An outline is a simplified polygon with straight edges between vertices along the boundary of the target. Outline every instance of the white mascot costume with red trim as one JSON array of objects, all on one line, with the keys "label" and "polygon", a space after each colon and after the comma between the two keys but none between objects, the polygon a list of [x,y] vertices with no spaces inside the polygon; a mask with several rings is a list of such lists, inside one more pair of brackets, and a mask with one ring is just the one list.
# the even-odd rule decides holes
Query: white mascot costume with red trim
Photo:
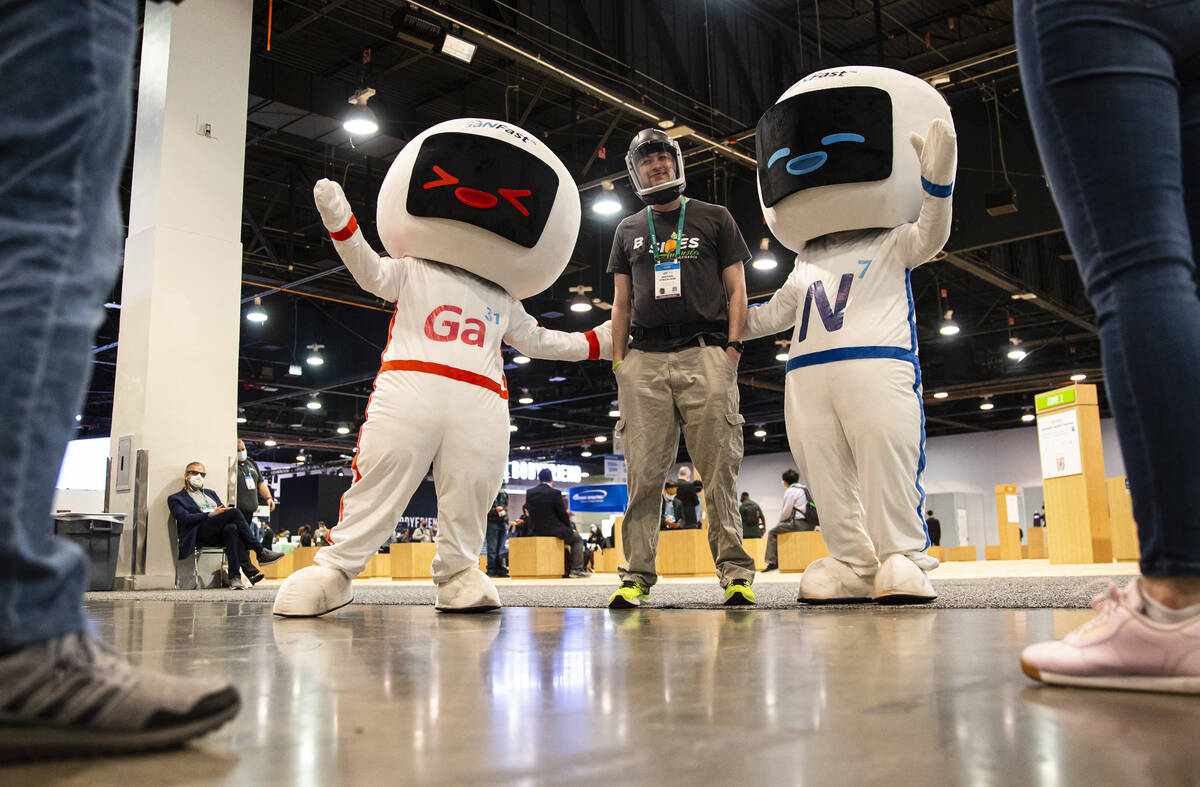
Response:
[{"label": "white mascot costume with red trim", "polygon": [[408,143],[391,165],[378,198],[377,230],[390,257],[381,257],[366,242],[339,184],[323,179],[313,188],[317,206],[341,258],[362,289],[396,304],[386,348],[358,439],[353,486],[343,495],[340,522],[331,532],[331,545],[317,552],[315,564],[288,577],[277,594],[273,612],[285,616],[316,616],[351,602],[351,581],[388,538],[432,463],[438,499],[439,532],[432,576],[437,586],[437,609],[444,611],[487,611],[501,606],[496,588],[476,564],[486,529],[485,515],[503,479],[509,444],[508,393],[502,369],[501,340],[530,357],[577,361],[612,356],[607,326],[582,334],[541,329],[519,301],[543,291],[563,272],[574,247],[580,223],[580,203],[576,184],[561,161],[538,138],[511,124],[479,119],[456,119],[431,127]]},{"label": "white mascot costume with red trim", "polygon": [[811,603],[877,600],[881,603],[924,603],[937,597],[926,574],[939,563],[925,552],[929,545],[923,516],[924,420],[910,270],[931,259],[945,245],[951,227],[951,198],[957,155],[950,108],[938,92],[924,81],[893,69],[853,66],[815,72],[791,86],[762,118],[757,128],[758,186],[766,221],[777,239],[798,253],[792,274],[767,304],[748,310],[747,339],[770,335],[793,326],[785,386],[785,424],[793,455],[812,492],[830,557],[813,562],[804,572],[798,600]]}]

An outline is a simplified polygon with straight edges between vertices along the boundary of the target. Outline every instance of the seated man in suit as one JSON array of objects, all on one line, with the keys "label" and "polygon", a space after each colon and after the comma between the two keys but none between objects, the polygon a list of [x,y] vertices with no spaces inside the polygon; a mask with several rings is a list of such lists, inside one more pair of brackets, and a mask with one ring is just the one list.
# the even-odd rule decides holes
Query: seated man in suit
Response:
[{"label": "seated man in suit", "polygon": [[551,469],[543,468],[538,475],[539,484],[526,492],[525,506],[529,513],[529,526],[533,535],[560,538],[571,551],[571,562],[570,577],[586,577],[584,543],[581,535],[571,523],[567,514],[562,494],[553,488]]},{"label": "seated man in suit", "polygon": [[262,580],[264,576],[249,559],[249,552],[256,552],[260,566],[272,563],[282,558],[283,554],[266,549],[254,536],[242,513],[235,508],[223,504],[216,493],[203,487],[207,471],[201,462],[191,462],[185,467],[184,488],[168,498],[168,506],[177,523],[179,548],[178,559],[184,560],[193,554],[197,546],[225,547],[231,588],[243,588],[238,570],[244,572],[252,584]]}]

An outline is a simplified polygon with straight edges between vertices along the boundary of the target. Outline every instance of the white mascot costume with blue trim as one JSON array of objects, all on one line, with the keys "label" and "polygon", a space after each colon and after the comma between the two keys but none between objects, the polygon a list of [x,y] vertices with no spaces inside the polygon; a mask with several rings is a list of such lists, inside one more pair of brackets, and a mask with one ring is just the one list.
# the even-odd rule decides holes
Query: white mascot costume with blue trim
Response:
[{"label": "white mascot costume with blue trim", "polygon": [[577,186],[563,164],[543,142],[517,126],[492,120],[458,119],[438,124],[414,138],[398,153],[383,183],[378,202],[377,228],[390,257],[382,257],[367,244],[339,184],[321,179],[313,189],[318,210],[340,256],[361,288],[396,305],[376,384],[358,438],[353,485],[343,496],[340,520],[312,565],[288,577],[277,594],[273,612],[285,616],[316,616],[351,602],[351,580],[390,537],[408,502],[432,464],[438,499],[438,540],[432,571],[440,611],[487,611],[501,606],[496,587],[476,565],[486,528],[485,516],[504,478],[509,442],[508,392],[503,373],[501,340],[527,356],[563,360],[611,358],[611,340],[606,326],[583,334],[541,329],[519,302],[546,289],[563,272],[575,245],[581,218]]},{"label": "white mascot costume with blue trim", "polygon": [[748,311],[747,338],[766,336],[793,326],[785,389],[785,420],[790,447],[814,497],[830,556],[812,563],[803,574],[798,600],[811,603],[876,600],[881,603],[923,603],[937,598],[926,573],[939,563],[930,556],[923,515],[924,419],[910,271],[941,251],[951,228],[951,196],[957,153],[950,109],[940,94],[924,81],[893,69],[854,66],[815,72],[789,88],[763,117],[757,128],[758,189],[766,220],[773,234],[797,255],[793,272],[768,303]]}]

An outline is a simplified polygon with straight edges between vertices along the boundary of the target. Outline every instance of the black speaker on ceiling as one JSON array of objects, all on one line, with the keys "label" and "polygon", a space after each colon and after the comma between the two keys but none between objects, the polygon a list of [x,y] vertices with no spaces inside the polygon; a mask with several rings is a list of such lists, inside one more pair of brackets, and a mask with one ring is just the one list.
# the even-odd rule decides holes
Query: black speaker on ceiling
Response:
[{"label": "black speaker on ceiling", "polygon": [[986,192],[984,197],[986,212],[991,216],[997,216],[1018,212],[1017,195],[1015,189],[1010,183],[1003,186]]}]

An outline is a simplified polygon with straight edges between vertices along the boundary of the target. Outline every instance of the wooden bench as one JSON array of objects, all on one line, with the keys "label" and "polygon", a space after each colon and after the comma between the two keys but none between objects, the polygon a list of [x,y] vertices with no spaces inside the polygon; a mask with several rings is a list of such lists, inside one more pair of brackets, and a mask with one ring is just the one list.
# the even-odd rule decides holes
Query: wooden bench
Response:
[{"label": "wooden bench", "polygon": [[594,562],[593,567],[595,572],[600,573],[617,573],[618,567],[622,557],[616,548],[607,548],[594,553]]},{"label": "wooden bench", "polygon": [[951,547],[947,548],[946,553],[947,561],[977,561],[977,551],[975,546],[967,546]]},{"label": "wooden bench", "polygon": [[[294,556],[290,552],[281,559],[271,564],[265,566],[261,566],[260,569],[266,579],[283,579],[290,575],[294,571],[293,564]],[[250,555],[251,561],[257,566],[257,556],[252,552]]]},{"label": "wooden bench", "polygon": [[301,569],[314,564],[314,558],[320,547],[297,547],[291,554],[293,567],[293,571],[298,571]]},{"label": "wooden bench", "polygon": [[431,564],[436,554],[437,548],[434,542],[408,542],[406,543],[394,543],[389,546],[390,564],[390,571],[387,575],[394,580],[404,580],[427,579],[431,578]]},{"label": "wooden bench", "polygon": [[985,560],[992,561],[1001,560],[1001,547],[998,545],[985,545]]},{"label": "wooden bench", "polygon": [[778,535],[778,549],[779,571],[783,573],[794,573],[803,572],[809,564],[818,559],[830,556],[820,531],[802,531],[800,532],[782,533]]},{"label": "wooden bench", "polygon": [[656,570],[659,575],[665,577],[708,577],[715,575],[715,565],[707,539],[707,531],[702,529],[660,530],[656,559]]},{"label": "wooden bench", "polygon": [[560,578],[564,576],[564,541],[557,537],[513,537],[509,541],[509,573],[511,578]]},{"label": "wooden bench", "polygon": [[743,548],[754,560],[756,570],[761,571],[766,567],[765,556],[766,542],[766,538],[747,538],[743,539]]},{"label": "wooden bench", "polygon": [[1028,545],[1028,557],[1034,559],[1048,559],[1048,554],[1045,527],[1031,527],[1026,530]]}]

